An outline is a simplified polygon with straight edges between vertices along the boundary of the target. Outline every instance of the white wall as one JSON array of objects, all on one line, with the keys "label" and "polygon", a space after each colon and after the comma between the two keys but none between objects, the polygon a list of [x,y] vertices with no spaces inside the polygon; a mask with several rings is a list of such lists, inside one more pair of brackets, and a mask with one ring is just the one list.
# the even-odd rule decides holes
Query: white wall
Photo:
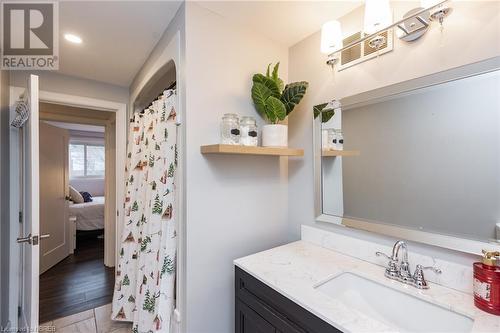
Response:
[{"label": "white wall", "polygon": [[[9,175],[9,107],[9,73],[5,71],[0,71],[0,162],[0,239],[0,267],[4,268],[9,266],[9,235],[10,231],[9,224]],[[8,318],[8,297],[1,297],[0,304],[0,327],[6,327]],[[8,269],[1,269],[0,274],[0,295],[8,295],[8,281],[9,275]]]},{"label": "white wall", "polygon": [[[160,39],[135,77],[130,87],[130,112],[133,112],[134,105],[139,100],[149,98],[149,90],[158,89],[157,85],[157,81],[163,82],[163,78],[158,76],[166,76],[169,78],[173,77],[177,82],[177,91],[183,101],[184,97],[184,77],[185,25],[185,7],[183,3],[179,9]],[[164,72],[165,69],[171,71],[169,64],[172,60],[175,65],[174,71],[176,75],[172,76],[170,72]],[[185,104],[181,100],[181,107]],[[164,89],[168,87],[163,87],[159,89]]]},{"label": "white wall", "polygon": [[99,99],[128,104],[129,100],[129,93],[128,88],[109,84],[97,81],[82,79],[57,73],[58,72],[42,71],[11,71],[10,78],[10,83],[12,86],[25,87],[29,74],[39,75],[40,90],[73,95],[92,98]]},{"label": "white wall", "polygon": [[225,333],[234,332],[234,278],[233,259],[285,243],[288,238],[287,195],[287,178],[286,161],[281,162],[277,157],[201,155],[200,145],[219,143],[219,127],[222,115],[229,112],[254,116],[258,119],[260,127],[263,123],[254,109],[250,95],[252,74],[259,72],[264,72],[268,63],[281,61],[281,77],[287,82],[288,54],[286,48],[248,29],[239,27],[225,18],[208,10],[193,2],[186,2],[186,194],[187,214],[185,222],[187,229],[187,294],[186,333]]},{"label": "white wall", "polygon": [[82,192],[89,192],[93,196],[105,196],[105,183],[104,178],[100,179],[91,179],[93,178],[84,179],[74,178],[69,180],[69,184],[74,187],[77,191]]},{"label": "white wall", "polygon": [[[325,63],[325,56],[319,52],[320,32],[315,33],[290,48],[289,76],[291,81],[298,80],[307,80],[310,84],[309,91],[297,112],[292,113],[289,122],[290,143],[294,146],[302,146],[306,147],[304,159],[289,166],[289,215],[292,240],[300,238],[300,225],[304,224],[385,244],[391,244],[393,239],[324,223],[315,223],[314,202],[312,140],[312,106],[335,98],[340,98],[367,91],[422,76],[500,55],[500,2],[478,1],[457,2],[452,2],[455,11],[444,21],[444,30],[441,34],[438,24],[433,24],[426,35],[414,43],[408,44],[395,39],[394,51],[341,72],[333,72]],[[410,251],[415,250],[437,257],[444,256],[453,261],[469,264],[475,258],[454,252],[421,245],[411,244]],[[362,27],[363,6],[340,19],[346,36]],[[395,18],[399,18],[412,7],[412,3],[404,2],[393,3]]]}]

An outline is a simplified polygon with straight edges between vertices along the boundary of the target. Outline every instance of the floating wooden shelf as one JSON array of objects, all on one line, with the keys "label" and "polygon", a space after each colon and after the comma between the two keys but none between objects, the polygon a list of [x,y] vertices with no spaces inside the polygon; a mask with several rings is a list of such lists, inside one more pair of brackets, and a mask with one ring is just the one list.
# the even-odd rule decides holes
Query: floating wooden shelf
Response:
[{"label": "floating wooden shelf", "polygon": [[282,156],[303,156],[304,154],[303,149],[283,148],[261,147],[245,146],[235,145],[213,144],[215,145],[209,145],[201,146],[200,150],[202,154],[231,154],[254,155],[259,155]]},{"label": "floating wooden shelf", "polygon": [[328,157],[343,156],[356,156],[360,155],[360,152],[355,150],[323,150],[322,152],[322,156]]}]

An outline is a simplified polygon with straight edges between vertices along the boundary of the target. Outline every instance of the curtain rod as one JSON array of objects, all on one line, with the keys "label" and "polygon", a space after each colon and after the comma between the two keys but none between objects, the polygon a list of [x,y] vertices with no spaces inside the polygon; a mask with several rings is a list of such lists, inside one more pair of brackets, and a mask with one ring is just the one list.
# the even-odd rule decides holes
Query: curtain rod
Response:
[{"label": "curtain rod", "polygon": [[[162,90],[162,91],[153,101],[157,100],[164,95],[164,91],[169,90],[176,89],[176,81],[173,81],[167,88]],[[146,108],[145,108],[138,113],[140,114],[144,114]],[[132,118],[131,117],[130,122],[132,122],[135,120]],[[152,101],[149,106],[148,107],[152,105]]]}]

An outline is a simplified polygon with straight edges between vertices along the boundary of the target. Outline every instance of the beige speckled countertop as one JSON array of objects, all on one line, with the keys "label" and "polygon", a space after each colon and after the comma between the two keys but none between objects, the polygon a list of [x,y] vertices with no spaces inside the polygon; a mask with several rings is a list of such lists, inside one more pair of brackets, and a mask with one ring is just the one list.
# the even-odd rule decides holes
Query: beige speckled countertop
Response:
[{"label": "beige speckled countertop", "polygon": [[476,308],[473,303],[473,297],[465,293],[434,284],[427,290],[421,290],[384,277],[384,268],[304,241],[299,241],[292,243],[235,260],[235,265],[239,267],[267,285],[330,324],[345,332],[394,332],[394,329],[353,309],[315,289],[317,285],[343,272],[351,272],[415,297],[451,310],[466,316],[474,320],[472,332],[500,332],[500,316],[493,316]]}]

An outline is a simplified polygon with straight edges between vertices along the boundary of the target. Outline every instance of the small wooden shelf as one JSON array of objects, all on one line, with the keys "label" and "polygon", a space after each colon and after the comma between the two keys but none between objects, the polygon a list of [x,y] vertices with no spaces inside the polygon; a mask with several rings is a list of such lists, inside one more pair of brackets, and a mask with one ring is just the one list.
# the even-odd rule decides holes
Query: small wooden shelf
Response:
[{"label": "small wooden shelf", "polygon": [[215,145],[205,145],[200,147],[201,154],[230,154],[253,155],[259,155],[282,156],[304,156],[304,149],[284,148],[258,147],[235,145],[213,144]]},{"label": "small wooden shelf", "polygon": [[356,156],[360,155],[360,152],[355,150],[333,150],[329,149],[331,150],[323,150],[322,152],[322,156],[328,157],[345,156]]}]

